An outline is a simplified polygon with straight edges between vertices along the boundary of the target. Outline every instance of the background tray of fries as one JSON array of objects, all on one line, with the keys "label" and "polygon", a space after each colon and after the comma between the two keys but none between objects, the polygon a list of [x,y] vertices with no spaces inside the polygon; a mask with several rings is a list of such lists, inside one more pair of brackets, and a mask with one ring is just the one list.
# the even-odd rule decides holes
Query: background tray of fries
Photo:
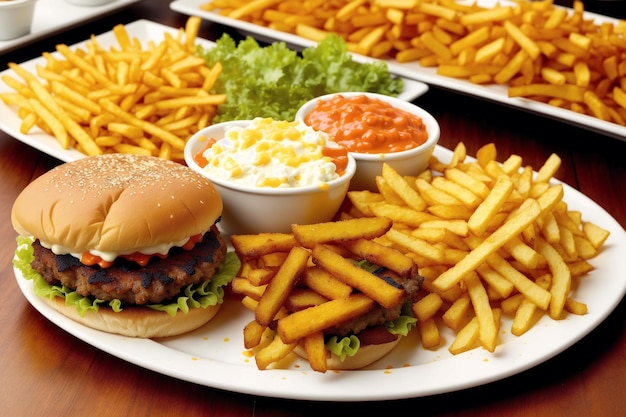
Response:
[{"label": "background tray of fries", "polygon": [[64,0],[47,0],[37,2],[33,18],[32,31],[31,33],[15,39],[0,41],[0,54],[7,52],[28,44],[36,40],[79,24],[102,16],[135,3],[140,0],[117,0],[103,5],[88,7],[74,5]]},{"label": "background tray of fries", "polygon": [[[588,130],[598,132],[622,140],[626,140],[626,127],[618,124],[609,122],[584,114],[522,97],[509,97],[507,85],[489,84],[478,84],[459,78],[455,78],[438,75],[436,67],[423,67],[416,61],[401,63],[393,59],[386,59],[390,72],[400,76],[420,81],[432,85],[495,102],[562,121]],[[316,42],[297,35],[272,29],[267,27],[223,16],[216,11],[207,11],[199,8],[209,0],[175,0],[169,5],[173,10],[190,15],[196,15],[210,21],[235,28],[260,40],[268,42],[277,40],[285,42],[295,49],[302,49],[316,44]],[[584,17],[599,23],[605,22],[616,23],[617,19],[585,11]],[[479,0],[475,2],[478,6],[489,7],[499,3],[504,5],[515,2],[488,0]],[[355,54],[354,59],[358,61],[370,61],[375,58]]]},{"label": "background tray of fries", "polygon": [[[228,297],[219,315],[205,326],[187,335],[157,340],[127,338],[97,331],[80,325],[51,309],[34,294],[31,283],[15,272],[20,289],[31,304],[54,324],[87,343],[131,363],[179,379],[229,391],[280,398],[327,401],[360,401],[389,400],[425,396],[465,389],[506,378],[537,365],[557,355],[587,335],[610,314],[626,293],[626,279],[623,272],[626,268],[626,232],[605,210],[573,188],[563,184],[565,201],[571,210],[580,210],[586,219],[611,232],[601,253],[592,261],[595,269],[585,276],[576,292],[576,297],[588,305],[588,313],[584,315],[568,314],[563,320],[553,320],[546,315],[525,334],[515,338],[510,332],[510,318],[505,318],[499,334],[500,342],[494,353],[480,347],[454,356],[444,346],[434,350],[424,349],[420,344],[415,332],[402,340],[399,346],[386,357],[362,370],[323,373],[311,371],[307,362],[291,356],[271,369],[258,370],[253,357],[243,346],[243,328],[252,319],[253,313],[243,307],[239,299]],[[439,146],[434,154],[441,162],[448,163],[454,154]],[[441,332],[448,346],[454,334]]]},{"label": "background tray of fries", "polygon": [[[65,162],[69,162],[87,156],[74,148],[64,149],[54,137],[38,128],[34,129],[28,133],[21,133],[20,128],[22,121],[17,113],[0,100],[0,128],[13,137],[45,153]],[[162,41],[165,33],[175,36],[179,33],[179,29],[146,20],[140,20],[128,24],[124,26],[129,37],[137,39],[144,47],[151,41],[158,43]],[[404,79],[404,87],[398,98],[410,101],[425,93],[429,89],[426,84],[410,79]],[[113,46],[118,47],[117,40],[113,30],[94,36],[95,41],[106,50]],[[37,74],[36,70],[37,66],[46,66],[46,59],[41,56],[23,63],[18,63],[20,67],[33,74]],[[215,43],[201,38],[196,38],[196,43],[206,48],[215,45]],[[84,47],[91,40],[85,40],[68,47],[73,51]],[[0,80],[0,93],[14,91],[4,81]],[[19,79],[11,68],[0,73],[0,77],[7,75]],[[54,51],[51,55],[55,57],[61,57],[58,51]]]}]

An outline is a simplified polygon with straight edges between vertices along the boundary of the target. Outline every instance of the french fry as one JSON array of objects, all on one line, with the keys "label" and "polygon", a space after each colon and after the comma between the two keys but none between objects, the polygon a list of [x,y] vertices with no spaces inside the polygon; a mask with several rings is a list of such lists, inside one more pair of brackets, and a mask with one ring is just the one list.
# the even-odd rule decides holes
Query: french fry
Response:
[{"label": "french fry", "polygon": [[468,228],[477,236],[481,236],[486,230],[490,221],[493,217],[502,207],[513,191],[513,182],[506,177],[499,177],[486,197],[479,205],[468,220]]},{"label": "french fry", "polygon": [[414,274],[418,267],[413,260],[405,255],[401,252],[393,248],[379,244],[371,240],[363,239],[356,240],[344,243],[344,246],[360,258],[368,261],[374,264],[385,267],[392,270],[402,277],[408,277]]},{"label": "french fry", "polygon": [[420,321],[425,321],[430,319],[434,317],[438,310],[442,307],[443,303],[442,297],[435,293],[431,293],[412,304],[412,310],[416,318]]},{"label": "french fry", "polygon": [[351,294],[353,289],[348,285],[337,279],[332,275],[320,268],[316,267],[308,267],[305,271],[301,279],[301,283],[312,289],[321,295],[329,299],[347,298]]},{"label": "french fry", "polygon": [[315,264],[329,272],[334,276],[352,287],[360,291],[384,307],[389,308],[400,303],[405,294],[404,290],[391,284],[371,273],[357,266],[353,263],[332,251],[322,244],[314,246],[312,254],[312,259]]},{"label": "french fry", "polygon": [[271,343],[259,350],[255,355],[255,359],[258,369],[265,370],[272,364],[284,358],[295,349],[298,343],[284,343],[280,337],[274,337]]},{"label": "french fry", "polygon": [[459,282],[470,271],[476,268],[479,264],[483,262],[493,253],[502,247],[511,237],[518,234],[536,220],[540,213],[540,208],[536,200],[528,199],[519,211],[512,216],[508,221],[486,239],[460,262],[439,276],[432,284],[439,289],[444,290]]},{"label": "french fry", "polygon": [[375,302],[364,294],[353,294],[347,298],[332,300],[322,304],[303,310],[293,313],[279,320],[277,326],[277,332],[281,339],[285,343],[293,343],[299,341],[305,337],[333,326],[345,321],[356,317],[368,311],[375,306]]},{"label": "french fry", "polygon": [[280,233],[263,233],[255,235],[232,235],[230,239],[233,246],[238,255],[245,258],[252,258],[276,252],[288,252],[297,244],[292,234]]},{"label": "french fry", "polygon": [[455,355],[465,352],[474,348],[474,343],[478,340],[479,332],[479,326],[477,318],[473,317],[467,324],[457,332],[455,337],[453,341],[448,348],[449,352]]},{"label": "french fry", "polygon": [[313,370],[323,373],[327,371],[326,350],[324,343],[324,335],[322,331],[320,331],[309,335],[304,338],[303,343],[307,358]]},{"label": "french fry", "polygon": [[551,298],[549,310],[550,317],[555,320],[560,319],[571,287],[571,273],[565,262],[558,252],[553,247],[543,240],[539,238],[537,242],[538,251],[545,257],[552,275],[552,284],[550,287]]},{"label": "french fry", "polygon": [[518,291],[523,294],[534,303],[541,308],[545,310],[548,308],[551,299],[551,295],[547,290],[543,289],[513,266],[505,259],[500,256],[496,253],[492,253],[487,260],[489,266],[490,266],[504,277],[515,286]]},{"label": "french fry", "polygon": [[435,348],[439,346],[441,341],[440,333],[434,318],[430,318],[430,319],[418,321],[417,325],[422,345],[425,349],[431,349]]},{"label": "french fry", "polygon": [[499,326],[496,325],[493,313],[485,290],[481,282],[479,277],[475,272],[471,272],[464,277],[464,281],[467,286],[470,299],[474,308],[479,328],[479,339],[482,346],[490,352],[494,352],[497,342],[497,331]]},{"label": "french fry", "polygon": [[258,323],[267,327],[272,322],[289,294],[289,290],[294,286],[306,267],[309,256],[309,251],[297,246],[290,251],[289,255],[276,273],[275,277],[271,280],[263,294],[255,311],[255,318]]},{"label": "french fry", "polygon": [[295,238],[299,244],[307,248],[312,248],[316,244],[339,240],[344,241],[354,240],[359,238],[370,239],[381,236],[391,227],[391,220],[384,217],[365,217],[334,222],[320,223],[308,225],[292,225],[292,231]]},{"label": "french fry", "polygon": [[[513,335],[520,336],[529,330],[537,318],[537,305],[527,298],[521,300],[515,312],[515,316],[511,328],[511,332]],[[536,280],[537,285],[544,289],[549,288],[551,279],[551,277],[547,275],[543,275]]]},{"label": "french fry", "polygon": [[452,304],[445,312],[442,316],[442,320],[446,326],[454,330],[458,330],[460,326],[471,306],[471,302],[468,295],[464,295],[457,298]]},{"label": "french fry", "polygon": [[263,326],[253,319],[252,321],[245,326],[243,330],[244,346],[247,350],[258,346],[261,342],[263,335],[267,328],[266,326]]}]

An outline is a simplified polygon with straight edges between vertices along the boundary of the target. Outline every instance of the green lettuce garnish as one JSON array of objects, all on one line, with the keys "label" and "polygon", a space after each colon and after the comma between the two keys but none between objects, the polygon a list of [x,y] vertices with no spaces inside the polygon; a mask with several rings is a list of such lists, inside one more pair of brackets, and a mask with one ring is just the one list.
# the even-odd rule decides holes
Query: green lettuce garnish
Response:
[{"label": "green lettuce garnish", "polygon": [[238,43],[227,34],[223,34],[213,47],[207,48],[199,46],[197,54],[205,59],[208,65],[212,66],[219,62],[224,67],[213,88],[212,93],[227,95],[226,103],[220,105],[213,122],[252,119],[256,117],[270,117],[276,120],[293,120],[297,109],[310,99],[327,93],[357,91],[379,93],[396,97],[403,90],[403,82],[401,78],[393,77],[388,70],[386,63],[379,61],[360,63],[353,60],[343,39],[335,34],[328,36],[316,46],[304,49],[301,54],[288,48],[284,42],[277,42],[261,47],[253,37],[247,37]]},{"label": "green lettuce garnish", "polygon": [[[170,316],[175,316],[179,310],[186,314],[192,308],[204,308],[223,302],[224,288],[236,275],[240,267],[240,261],[234,252],[228,252],[224,260],[210,281],[199,284],[193,284],[186,287],[178,299],[168,304],[149,304],[144,306],[160,311],[167,312]],[[18,236],[16,249],[13,264],[22,274],[25,279],[32,280],[34,293],[38,296],[51,299],[58,297],[65,298],[65,304],[74,306],[79,314],[83,317],[88,311],[97,312],[100,305],[106,301],[82,296],[66,286],[52,285],[45,281],[42,276],[31,267],[34,251],[32,245],[33,239],[25,236]],[[122,311],[123,305],[119,299],[109,301],[107,305],[116,312]]]},{"label": "green lettuce garnish", "polygon": [[[343,361],[348,357],[355,355],[358,351],[360,347],[360,341],[357,335],[349,335],[340,338],[336,336],[333,336],[326,341],[326,348],[331,352],[337,356]],[[403,314],[393,321],[385,323],[385,326],[390,333],[397,335],[406,336],[418,320],[410,314],[410,306],[406,305],[403,308]]]}]

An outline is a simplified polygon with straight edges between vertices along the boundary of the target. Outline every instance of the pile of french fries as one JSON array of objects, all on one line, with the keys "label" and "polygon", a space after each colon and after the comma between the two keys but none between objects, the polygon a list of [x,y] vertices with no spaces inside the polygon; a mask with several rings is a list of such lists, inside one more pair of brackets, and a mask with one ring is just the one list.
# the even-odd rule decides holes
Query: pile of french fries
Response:
[{"label": "pile of french fries", "polygon": [[43,54],[46,62],[45,66],[37,66],[35,75],[14,63],[8,64],[17,77],[5,74],[1,79],[15,91],[0,94],[0,98],[9,106],[15,108],[22,121],[19,132],[26,134],[36,127],[55,137],[64,149],[73,147],[87,155],[94,155],[113,152],[141,154],[182,161],[185,142],[196,131],[210,124],[219,104],[224,102],[226,96],[209,93],[221,70],[220,64],[210,69],[203,59],[195,55],[195,42],[201,19],[192,16],[174,37],[165,32],[161,43],[150,42],[144,45],[137,39],[129,37],[124,25],[116,25],[113,30],[118,45],[104,49],[93,36],[84,47],[71,50],[65,43],[56,46],[59,57],[47,52]]},{"label": "pile of french fries", "polygon": [[292,233],[264,233],[256,235],[232,235],[231,241],[236,253],[244,262],[239,275],[232,282],[232,291],[243,296],[242,304],[254,312],[254,319],[244,329],[244,346],[254,350],[258,369],[264,369],[284,358],[301,344],[312,369],[321,372],[327,372],[327,352],[325,347],[324,330],[360,316],[372,310],[377,304],[385,308],[401,306],[405,297],[405,290],[356,265],[354,259],[364,259],[376,265],[387,268],[402,277],[418,279],[417,266],[412,259],[396,249],[375,243],[373,239],[384,235],[392,227],[392,220],[384,217],[363,217],[344,221],[305,225],[292,225]]},{"label": "pile of french fries", "polygon": [[[460,141],[447,164],[431,157],[429,169],[415,177],[402,176],[387,165],[376,179],[379,192],[350,191],[337,221],[308,226],[294,225],[291,234],[232,235],[234,248],[244,262],[239,277],[233,281],[233,291],[243,295],[242,303],[255,313],[255,319],[243,330],[246,347],[255,349],[258,368],[263,369],[285,357],[300,342],[320,346],[324,328],[344,319],[338,316],[345,313],[333,304],[352,305],[356,311],[374,302],[381,304],[396,296],[382,280],[369,282],[350,261],[364,259],[397,271],[405,271],[415,264],[424,279],[419,299],[411,306],[417,321],[416,329],[423,348],[438,349],[445,346],[454,355],[479,347],[492,352],[497,348],[503,317],[511,317],[510,332],[516,336],[524,335],[543,315],[557,321],[569,314],[585,315],[588,307],[574,296],[578,283],[593,267],[589,260],[598,254],[610,232],[584,219],[582,213],[568,208],[561,183],[552,180],[562,161],[555,153],[535,172],[516,154],[498,163],[496,147],[491,143],[480,148],[475,160],[467,158],[465,146]],[[318,352],[312,361],[313,369],[324,371],[323,354]],[[449,345],[441,336],[443,326],[453,329],[455,337]]]},{"label": "pile of french fries", "polygon": [[343,37],[352,52],[383,59],[390,58],[402,63],[417,62],[424,67],[437,67],[437,74],[464,79],[481,84],[495,83],[509,86],[509,96],[529,98],[626,126],[626,21],[596,23],[583,16],[584,9],[582,0],[573,1],[573,11],[553,5],[552,0],[532,1],[523,0],[498,2],[491,8],[480,7],[476,3],[451,0],[339,0],[333,1],[309,0],[212,0],[202,5],[203,9],[304,37],[318,42],[332,32]]}]

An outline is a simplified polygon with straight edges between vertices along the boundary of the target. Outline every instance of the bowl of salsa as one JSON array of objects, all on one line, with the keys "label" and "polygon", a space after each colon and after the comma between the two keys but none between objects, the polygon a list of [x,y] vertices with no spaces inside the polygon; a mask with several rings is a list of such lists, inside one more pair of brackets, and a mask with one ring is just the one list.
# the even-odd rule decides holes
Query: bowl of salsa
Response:
[{"label": "bowl of salsa", "polygon": [[417,175],[426,169],[430,158],[439,139],[440,129],[438,123],[430,113],[412,103],[393,97],[375,93],[355,92],[326,94],[306,102],[297,112],[295,119],[329,135],[333,140],[347,149],[357,162],[357,171],[351,182],[350,189],[377,191],[375,176],[381,176],[383,163],[387,163],[402,175]]}]

